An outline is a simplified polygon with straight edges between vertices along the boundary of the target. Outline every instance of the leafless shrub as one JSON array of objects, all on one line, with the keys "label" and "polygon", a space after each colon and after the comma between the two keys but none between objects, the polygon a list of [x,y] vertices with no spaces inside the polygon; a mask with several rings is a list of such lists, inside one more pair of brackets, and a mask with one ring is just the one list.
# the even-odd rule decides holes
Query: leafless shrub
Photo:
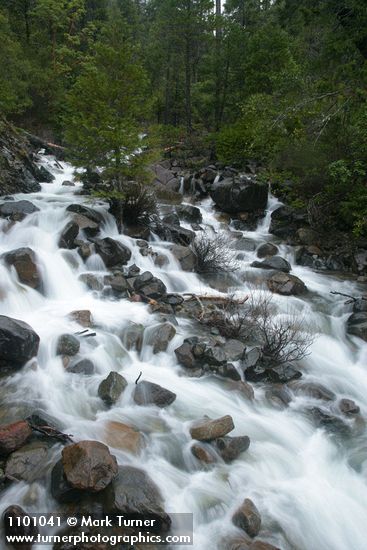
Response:
[{"label": "leafless shrub", "polygon": [[264,362],[278,365],[290,362],[299,361],[309,354],[309,349],[314,340],[313,332],[304,317],[293,311],[281,316],[277,315],[276,308],[273,303],[271,294],[259,292],[250,294],[245,301],[236,299],[232,296],[218,305],[214,310],[204,310],[199,320],[207,326],[217,328],[223,337],[239,339],[246,341],[256,341],[262,349]]},{"label": "leafless shrub", "polygon": [[148,223],[152,217],[157,211],[157,201],[153,191],[143,184],[132,182],[128,182],[123,185],[121,193],[118,193],[116,197],[111,197],[111,212],[116,218],[121,219],[123,224],[130,225],[140,224],[143,225]]},{"label": "leafless shrub", "polygon": [[238,269],[238,264],[235,258],[236,254],[237,253],[230,248],[230,242],[226,234],[222,232],[211,235],[206,231],[202,231],[200,235],[197,235],[193,242],[192,246],[193,250],[197,257],[197,269],[199,273],[205,273],[232,272]]}]

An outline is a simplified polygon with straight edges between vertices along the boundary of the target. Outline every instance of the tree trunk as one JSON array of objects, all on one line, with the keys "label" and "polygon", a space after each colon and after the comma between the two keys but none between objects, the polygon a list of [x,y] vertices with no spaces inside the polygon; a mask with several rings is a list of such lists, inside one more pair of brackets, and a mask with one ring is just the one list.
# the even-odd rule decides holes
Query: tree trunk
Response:
[{"label": "tree trunk", "polygon": [[191,134],[192,126],[192,118],[191,95],[191,78],[192,74],[191,67],[191,55],[192,51],[191,44],[192,39],[191,24],[191,16],[192,18],[191,9],[191,0],[187,0],[186,5],[186,16],[187,18],[186,22],[185,45],[185,98],[186,118],[186,122],[187,132]]},{"label": "tree trunk", "polygon": [[215,93],[215,130],[218,131],[220,127],[221,121],[221,80],[221,52],[222,38],[221,15],[221,0],[216,0],[216,54],[216,84]]}]

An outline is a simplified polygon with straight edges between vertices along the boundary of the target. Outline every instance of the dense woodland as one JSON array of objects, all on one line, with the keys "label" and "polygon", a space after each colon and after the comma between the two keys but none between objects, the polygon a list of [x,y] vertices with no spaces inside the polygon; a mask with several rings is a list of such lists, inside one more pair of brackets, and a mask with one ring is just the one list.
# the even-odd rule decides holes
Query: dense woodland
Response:
[{"label": "dense woodland", "polygon": [[358,239],[367,235],[367,7],[364,0],[228,0],[223,4],[209,0],[0,0],[0,110],[18,126],[49,137],[70,147],[76,163],[86,167],[103,166],[107,175],[130,176],[135,164],[124,160],[141,144],[141,135],[146,133],[149,152],[184,142],[194,157],[207,154],[212,160],[241,168],[247,160],[253,160],[259,165],[259,177],[266,179],[294,206],[311,207],[319,225],[349,231]]}]

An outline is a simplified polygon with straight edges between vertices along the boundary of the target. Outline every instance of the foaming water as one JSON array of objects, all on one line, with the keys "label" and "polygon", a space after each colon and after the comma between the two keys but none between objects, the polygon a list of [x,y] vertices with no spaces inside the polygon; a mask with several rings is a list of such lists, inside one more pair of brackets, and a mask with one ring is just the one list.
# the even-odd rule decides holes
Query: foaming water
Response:
[{"label": "foaming water", "polygon": [[[58,249],[59,234],[70,218],[66,208],[71,203],[90,203],[90,199],[73,194],[81,187],[64,187],[62,182],[73,178],[73,168],[65,162],[58,168],[51,157],[43,162],[56,175],[55,183],[42,185],[41,193],[18,196],[33,202],[40,210],[10,227],[1,221],[0,253],[26,246],[34,249],[43,281],[43,295],[20,283],[15,273],[0,260],[0,285],[1,313],[27,321],[42,338],[36,366],[28,365],[9,379],[5,406],[16,403],[41,409],[58,419],[66,432],[78,439],[105,440],[105,424],[112,420],[131,424],[143,432],[146,444],[140,456],[136,457],[117,449],[111,449],[120,464],[133,464],[146,470],[161,488],[167,512],[190,512],[194,514],[195,550],[223,550],[223,540],[239,534],[231,522],[232,513],[245,497],[253,499],[262,515],[263,527],[260,537],[285,550],[365,550],[367,531],[365,516],[367,499],[367,445],[365,425],[362,421],[357,427],[349,420],[353,436],[344,440],[314,426],[305,412],[306,406],[326,406],[319,401],[296,394],[287,410],[270,404],[261,385],[255,386],[255,401],[249,401],[222,380],[212,377],[188,378],[177,364],[173,350],[187,337],[195,334],[196,328],[187,320],[178,320],[177,333],[167,351],[153,354],[151,346],[145,345],[141,353],[126,350],[120,337],[131,322],[147,326],[155,326],[160,318],[150,314],[146,305],[125,300],[113,300],[87,288],[78,277],[87,270],[103,278],[107,271],[100,257],[94,254],[84,263],[76,252]],[[349,313],[341,297],[329,295],[332,290],[358,295],[356,284],[295,265],[293,249],[280,243],[280,253],[292,263],[292,272],[306,283],[311,293],[305,298],[274,296],[279,315],[287,315],[291,309],[306,317],[317,334],[309,356],[302,361],[304,380],[321,383],[338,396],[353,399],[361,409],[362,418],[367,415],[367,345],[361,340],[345,336],[345,321]],[[251,447],[230,465],[220,462],[210,470],[202,470],[190,452],[189,423],[205,415],[216,417],[231,414],[235,425],[234,435],[249,435]],[[141,255],[136,240],[118,234],[116,224],[102,202],[92,204],[103,216],[102,237],[110,236],[128,246],[133,253],[130,262],[162,279],[170,292],[220,294],[196,274],[183,272],[166,243],[156,239],[150,243],[154,251],[166,255],[169,264],[162,268],[155,265],[153,257]],[[55,351],[59,334],[82,329],[69,315],[74,310],[91,310],[97,336],[81,339],[80,355],[93,361],[97,370],[91,377],[67,373]],[[30,511],[55,511],[56,505],[47,489],[36,483],[37,497],[29,503],[29,487],[24,482],[11,486],[1,494],[1,512],[8,504],[18,504]],[[132,399],[134,383],[141,371],[145,380],[160,384],[177,394],[177,400],[167,409],[137,406]],[[98,385],[111,370],[122,372],[129,383],[116,405],[108,410],[97,396]],[[242,254],[231,292],[243,297],[251,291],[264,292],[254,281],[254,268],[249,266],[256,257],[255,249]],[[243,233],[245,237],[257,245],[273,238],[268,232],[271,214],[281,203],[270,195],[267,213],[256,231]],[[211,199],[200,204],[204,225],[215,231],[227,230],[215,213]],[[49,454],[54,461],[61,449],[57,445]],[[330,405],[334,414],[338,414],[336,401]]]}]

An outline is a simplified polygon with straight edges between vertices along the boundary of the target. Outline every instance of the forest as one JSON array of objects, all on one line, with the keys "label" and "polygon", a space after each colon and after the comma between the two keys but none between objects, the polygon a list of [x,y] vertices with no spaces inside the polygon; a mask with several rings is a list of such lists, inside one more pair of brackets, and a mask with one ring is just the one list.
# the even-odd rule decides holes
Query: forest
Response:
[{"label": "forest", "polygon": [[[121,151],[135,151],[143,134],[147,135],[147,148],[154,157],[163,149],[180,145],[190,157],[202,157],[239,168],[250,162],[255,162],[261,179],[272,183],[274,191],[291,205],[309,209],[319,230],[345,231],[360,242],[367,236],[367,192],[366,181],[367,159],[367,10],[364,0],[228,0],[224,2],[207,0],[0,0],[0,110],[15,125],[70,147],[74,162],[85,167],[97,164],[106,168],[107,174],[121,170]],[[125,177],[131,177],[132,168],[125,168]]]}]

